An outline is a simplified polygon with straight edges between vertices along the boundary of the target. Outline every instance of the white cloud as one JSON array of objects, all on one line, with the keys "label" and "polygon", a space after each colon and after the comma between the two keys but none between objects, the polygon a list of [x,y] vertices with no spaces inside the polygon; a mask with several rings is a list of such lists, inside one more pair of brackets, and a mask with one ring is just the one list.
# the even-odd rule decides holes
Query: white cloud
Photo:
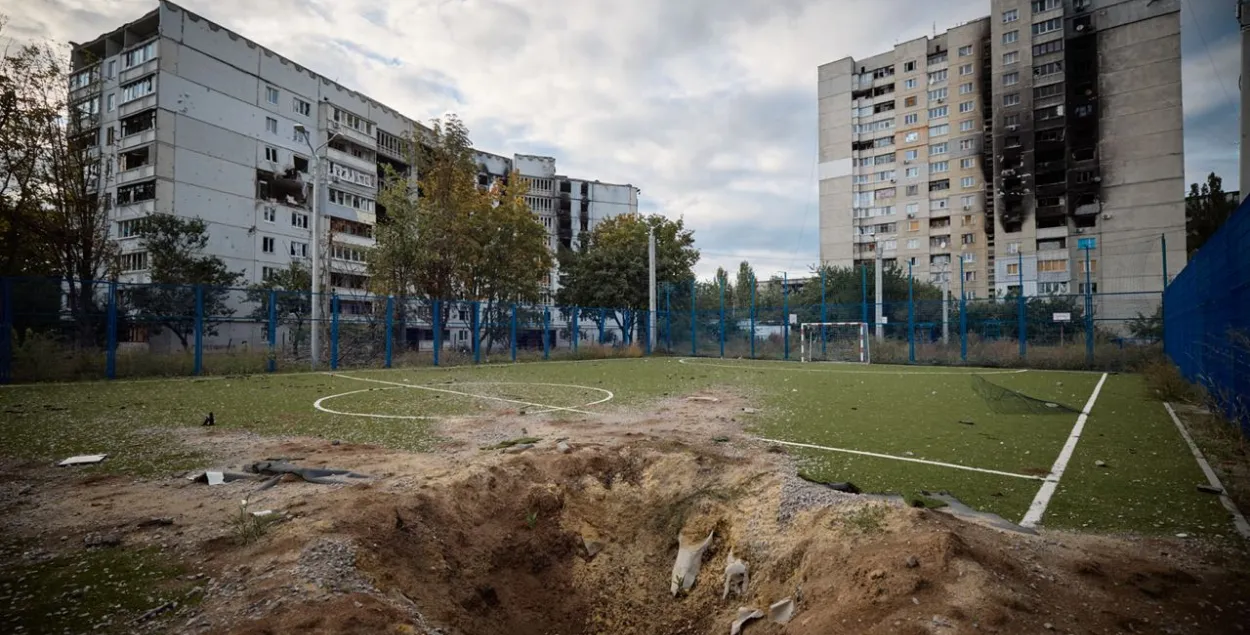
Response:
[{"label": "white cloud", "polygon": [[[849,55],[861,57],[989,12],[986,0],[954,0],[939,3],[892,0],[403,0],[385,3],[369,0],[184,0],[183,6],[421,121],[454,110],[466,121],[479,148],[501,153],[541,151],[555,155],[562,173],[614,182],[630,182],[642,188],[644,209],[684,219],[708,254],[698,270],[705,275],[720,265],[732,270],[743,256],[762,259],[757,269],[800,271],[817,259],[816,181],[813,171],[816,125],[815,82],[817,65]],[[150,0],[42,0],[13,6],[9,31],[16,36],[85,41],[155,8]],[[1224,96],[1218,89],[1191,96],[1189,87],[1201,81],[1204,57],[1186,56],[1186,108],[1206,109],[1205,99]],[[1229,54],[1223,44],[1211,52],[1221,64]]]}]

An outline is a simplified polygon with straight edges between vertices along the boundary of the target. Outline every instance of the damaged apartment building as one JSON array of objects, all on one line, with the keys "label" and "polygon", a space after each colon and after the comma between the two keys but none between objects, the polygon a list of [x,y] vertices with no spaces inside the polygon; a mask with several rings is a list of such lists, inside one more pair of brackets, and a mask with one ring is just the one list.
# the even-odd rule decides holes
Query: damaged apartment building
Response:
[{"label": "damaged apartment building", "polygon": [[[320,200],[323,285],[341,297],[341,311],[347,314],[371,312],[365,255],[374,242],[374,226],[386,216],[376,197],[385,165],[407,171],[405,140],[418,137],[424,127],[396,111],[170,2],[161,2],[154,11],[90,42],[72,45],[71,103],[81,121],[82,143],[98,148],[97,187],[110,208],[111,233],[119,245],[122,282],[148,281],[149,260],[136,235],[137,221],[153,212],[201,218],[208,224],[208,253],[222,259],[230,270],[245,272],[244,285],[258,282],[295,262],[313,257],[313,149],[318,149],[326,191]],[[516,170],[531,183],[530,206],[548,229],[551,247],[567,246],[605,217],[637,211],[637,188],[557,176],[554,158],[519,155],[509,158],[483,152],[478,154],[483,181]],[[553,271],[545,284],[549,294],[558,282]]]},{"label": "damaged apartment building", "polygon": [[1158,292],[1163,287],[1165,236],[1171,276],[1185,263],[1179,0],[991,0],[991,15],[950,29],[946,33],[899,44],[892,51],[861,60],[847,58],[819,67],[819,94],[821,261],[850,267],[880,257],[887,264],[912,265],[914,276],[939,282],[963,260],[964,286],[970,297],[1084,294],[1088,249],[1090,291],[1100,294],[1098,310],[1130,317],[1158,306],[1158,293],[1116,297],[1116,293]]}]

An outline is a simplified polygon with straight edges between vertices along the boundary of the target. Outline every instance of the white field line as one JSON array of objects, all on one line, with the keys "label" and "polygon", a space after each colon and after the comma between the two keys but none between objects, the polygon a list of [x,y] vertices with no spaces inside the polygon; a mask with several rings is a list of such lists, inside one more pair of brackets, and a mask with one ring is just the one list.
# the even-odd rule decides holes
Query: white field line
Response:
[{"label": "white field line", "polygon": [[394,390],[399,388],[399,386],[393,386],[384,388],[369,388],[356,390],[320,398],[313,405],[315,409],[331,414],[347,416],[354,416],[387,419],[422,420],[438,419],[442,417],[430,416],[408,415],[391,415],[381,414],[338,411],[327,408],[321,404],[326,401],[355,394],[379,390]]},{"label": "white field line", "polygon": [[1164,402],[1164,406],[1181,434],[1208,480],[1210,485],[1221,490],[1219,497],[1223,505],[1231,514],[1235,528],[1244,538],[1250,538],[1250,525],[1226,492],[1221,482],[1211,467],[1203,454],[1191,437],[1183,423],[1174,410],[1170,403]]},{"label": "white field line", "polygon": [[1078,417],[1069,437],[1052,467],[1050,472],[1035,497],[1021,522],[1021,526],[1029,528],[1036,527],[1040,522],[1056,490],[1060,480],[1073,454],[1089,415],[1106,380],[1109,375],[1103,373]]},{"label": "white field line", "polygon": [[989,474],[1033,480],[1045,480],[1043,477],[974,467],[911,457],[907,457],[857,450],[824,446],[757,437],[756,440],[784,445],[873,457],[958,469]]},{"label": "white field line", "polygon": [[[788,362],[776,360],[752,360],[748,363],[740,364],[721,364],[698,361],[687,358],[679,358],[678,363],[697,366],[706,366],[735,369],[776,370],[792,372],[870,374],[905,375],[960,376],[975,374],[987,375],[1004,374],[1016,374],[1029,372],[1029,369],[1000,370],[987,371],[978,369],[931,372],[927,371],[877,370],[802,368],[752,368],[755,363],[781,363],[798,365],[802,362]],[[844,363],[833,362],[808,362],[813,363],[836,365]],[[859,363],[845,363],[848,367]]]},{"label": "white field line", "polygon": [[468,397],[498,401],[545,409],[545,411],[560,411],[591,415],[601,414],[575,408],[563,407],[493,396],[481,395],[446,389],[420,385],[386,381],[353,376],[335,373],[324,373],[328,376],[345,378],[360,381],[376,383],[399,387],[403,387]]}]

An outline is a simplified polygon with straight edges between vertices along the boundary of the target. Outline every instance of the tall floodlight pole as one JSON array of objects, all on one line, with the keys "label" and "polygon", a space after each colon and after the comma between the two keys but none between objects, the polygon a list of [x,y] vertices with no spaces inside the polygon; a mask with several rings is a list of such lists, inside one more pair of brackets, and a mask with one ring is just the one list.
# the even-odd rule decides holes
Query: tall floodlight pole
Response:
[{"label": "tall floodlight pole", "polygon": [[649,307],[648,330],[648,339],[650,343],[650,350],[655,350],[656,342],[656,318],[657,304],[656,281],[656,240],[654,232],[654,226],[649,226],[648,238],[649,278]]},{"label": "tall floodlight pole", "polygon": [[317,367],[319,359],[320,334],[319,325],[321,310],[319,295],[321,278],[320,247],[321,229],[321,201],[323,190],[321,151],[336,137],[337,133],[330,134],[325,142],[314,148],[311,141],[309,132],[303,124],[296,124],[294,128],[296,134],[301,135],[311,152],[311,167],[313,174],[314,195],[312,207],[311,232],[311,276],[310,293],[311,315],[310,362],[313,369]]}]

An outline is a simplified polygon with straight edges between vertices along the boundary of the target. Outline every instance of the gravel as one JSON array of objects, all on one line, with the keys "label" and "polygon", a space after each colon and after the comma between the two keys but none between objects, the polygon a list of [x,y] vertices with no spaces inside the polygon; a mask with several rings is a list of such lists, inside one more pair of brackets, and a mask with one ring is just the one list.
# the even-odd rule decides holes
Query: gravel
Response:
[{"label": "gravel", "polygon": [[359,592],[376,593],[372,585],[361,577],[356,568],[356,547],[352,542],[344,539],[324,538],[306,547],[301,554],[295,571],[298,577],[319,587],[332,591],[343,593]]},{"label": "gravel", "polygon": [[844,505],[855,502],[858,497],[854,495],[836,491],[824,486],[811,483],[800,478],[794,474],[787,474],[782,477],[780,501],[778,511],[778,521],[787,522],[803,511],[833,506]]}]

